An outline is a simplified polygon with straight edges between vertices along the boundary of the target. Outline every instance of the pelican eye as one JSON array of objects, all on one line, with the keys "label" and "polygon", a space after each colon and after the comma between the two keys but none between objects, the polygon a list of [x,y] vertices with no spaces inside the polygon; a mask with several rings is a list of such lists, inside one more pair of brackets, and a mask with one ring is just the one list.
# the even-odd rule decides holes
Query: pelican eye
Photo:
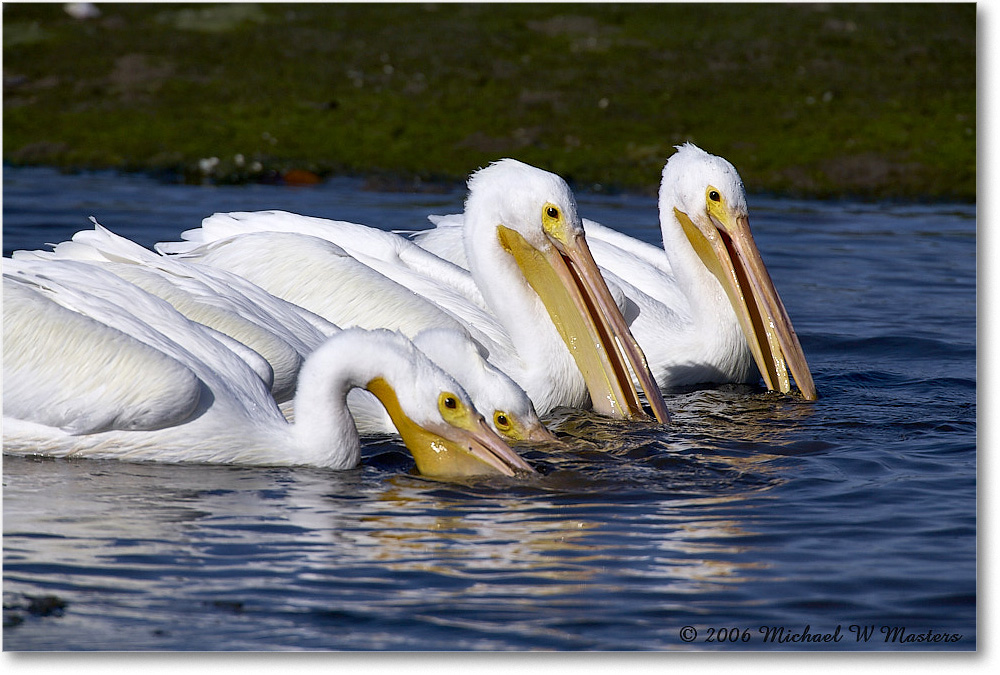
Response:
[{"label": "pelican eye", "polygon": [[541,222],[544,232],[550,237],[564,244],[566,244],[571,233],[571,228],[562,209],[557,205],[551,202],[548,202],[543,205],[541,212]]},{"label": "pelican eye", "polygon": [[454,393],[445,391],[439,395],[438,404],[438,408],[441,415],[445,422],[455,426],[462,426],[468,415],[468,410],[462,400]]},{"label": "pelican eye", "polygon": [[711,201],[717,202],[721,201],[721,196],[717,190],[709,190],[708,196]]},{"label": "pelican eye", "polygon": [[509,431],[511,427],[511,423],[509,417],[504,412],[497,410],[494,414],[493,420],[497,429],[503,432]]}]

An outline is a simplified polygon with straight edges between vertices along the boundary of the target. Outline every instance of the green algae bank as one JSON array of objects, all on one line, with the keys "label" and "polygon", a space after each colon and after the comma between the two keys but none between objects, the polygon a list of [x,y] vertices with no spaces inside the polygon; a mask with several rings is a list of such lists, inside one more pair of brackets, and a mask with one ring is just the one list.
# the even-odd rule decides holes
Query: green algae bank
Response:
[{"label": "green algae bank", "polygon": [[231,4],[225,5],[101,4],[98,17],[74,18],[59,4],[6,4],[3,8],[4,99],[3,160],[8,165],[47,164],[71,169],[100,168],[168,172],[195,181],[235,182],[279,179],[304,183],[335,174],[362,175],[402,189],[463,180],[474,168],[509,155],[558,172],[582,189],[654,191],[672,146],[689,140],[734,162],[751,191],[801,196],[973,201],[976,193],[976,4]]}]

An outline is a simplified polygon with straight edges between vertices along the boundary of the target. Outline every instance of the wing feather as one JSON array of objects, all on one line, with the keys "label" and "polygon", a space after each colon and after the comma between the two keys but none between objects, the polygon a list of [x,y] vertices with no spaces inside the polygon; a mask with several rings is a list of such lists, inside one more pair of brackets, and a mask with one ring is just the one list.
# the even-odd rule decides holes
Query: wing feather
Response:
[{"label": "wing feather", "polygon": [[388,328],[412,336],[429,327],[445,327],[462,331],[461,324],[444,311],[411,290],[393,281],[350,256],[340,247],[320,238],[297,233],[268,231],[248,233],[206,243],[180,254],[181,258],[226,270],[241,276],[272,294],[306,309],[341,327]]},{"label": "wing feather", "polygon": [[56,427],[73,434],[86,434],[112,430],[152,430],[177,425],[186,421],[198,410],[203,388],[201,381],[190,369],[167,355],[114,328],[72,311],[11,279],[5,278],[3,286],[4,338],[3,360],[4,416]]}]

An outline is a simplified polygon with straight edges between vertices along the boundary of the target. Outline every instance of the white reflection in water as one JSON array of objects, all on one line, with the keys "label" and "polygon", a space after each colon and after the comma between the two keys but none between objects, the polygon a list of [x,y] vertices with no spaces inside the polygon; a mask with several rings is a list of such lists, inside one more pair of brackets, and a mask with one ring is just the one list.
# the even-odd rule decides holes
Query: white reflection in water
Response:
[{"label": "white reflection in water", "polygon": [[[535,493],[509,497],[498,494],[461,498],[462,486],[442,486],[418,477],[390,476],[376,483],[360,480],[362,471],[345,474],[308,470],[175,466],[107,462],[5,459],[18,468],[9,474],[5,488],[5,560],[9,567],[24,563],[62,566],[61,580],[77,588],[110,584],[120,589],[149,590],[141,569],[184,577],[189,566],[241,569],[250,577],[256,567],[275,573],[292,570],[301,582],[315,575],[326,580],[339,568],[365,568],[377,580],[410,573],[470,580],[480,589],[507,583],[530,595],[571,595],[580,590],[572,585],[601,582],[611,570],[635,563],[629,557],[650,558],[642,573],[688,584],[735,578],[741,565],[712,559],[738,550],[720,542],[746,534],[733,519],[692,519],[686,510],[740,501],[740,495],[691,500],[652,512],[647,505],[624,505],[590,500],[582,508]],[[32,575],[18,568],[11,576],[28,582]],[[602,513],[615,513],[615,520],[600,519]]]}]

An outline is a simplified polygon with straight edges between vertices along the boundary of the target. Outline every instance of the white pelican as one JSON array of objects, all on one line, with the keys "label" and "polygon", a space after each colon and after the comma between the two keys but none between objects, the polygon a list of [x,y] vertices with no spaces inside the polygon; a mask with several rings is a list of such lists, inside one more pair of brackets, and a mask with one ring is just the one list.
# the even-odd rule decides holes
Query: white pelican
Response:
[{"label": "white pelican", "polygon": [[[342,330],[309,356],[302,369],[296,396],[297,422],[288,424],[261,379],[236,355],[207,334],[206,328],[183,317],[165,302],[99,268],[74,261],[4,261],[4,407],[3,434],[4,452],[178,462],[235,463],[258,465],[310,465],[334,469],[349,469],[360,462],[360,442],[345,401],[349,390],[363,386],[382,400],[421,472],[428,476],[507,475],[532,470],[487,427],[458,383],[434,365],[404,337],[388,331]],[[88,292],[95,287],[103,289],[97,296]]]},{"label": "white pelican", "polygon": [[[746,196],[742,181],[732,164],[689,143],[678,147],[663,169],[659,200],[663,250],[590,221],[583,220],[595,256],[611,286],[618,287],[627,297],[630,328],[644,351],[656,380],[664,387],[713,382],[749,382],[761,375],[769,389],[791,391],[790,372],[805,399],[817,398],[813,380],[797,337],[750,232]],[[421,246],[461,266],[462,216],[432,217],[437,228],[413,236]]]},{"label": "white pelican", "polygon": [[[96,229],[77,232],[71,240],[55,245],[52,251],[14,251],[13,259],[77,260],[99,265],[123,279],[164,300],[188,318],[225,334],[264,357],[273,371],[272,394],[288,418],[294,415],[293,397],[300,363],[320,344],[340,329],[337,325],[297,305],[274,296],[243,277],[223,269],[158,255],[104,228],[92,218]],[[458,380],[496,432],[507,440],[536,442],[556,440],[539,419],[526,394],[514,382],[487,363],[475,346],[456,333],[441,328],[416,333],[412,340],[437,365]],[[352,391],[347,400],[360,434],[398,434],[388,413],[375,396],[361,389]],[[246,351],[237,346],[236,351],[246,358]],[[271,373],[262,373],[266,382]],[[257,365],[250,355],[251,365]]]},{"label": "white pelican", "polygon": [[[487,351],[491,362],[522,386],[542,415],[559,405],[582,406],[589,399],[597,412],[622,417],[643,417],[639,396],[628,372],[634,371],[658,419],[665,422],[669,415],[642,356],[589,253],[572,194],[565,182],[555,175],[508,158],[479,171],[470,178],[465,220],[472,278],[489,312],[485,311],[465,281],[454,282],[449,300],[441,302],[429,286],[450,283],[449,278],[467,279],[458,268],[424,255],[425,260],[401,265],[359,244],[360,237],[330,234],[344,224],[281,213],[215,215],[200,229],[183,233],[188,242],[158,243],[156,249],[252,275],[276,278],[300,269],[325,245],[315,244],[277,253],[273,247],[290,245],[292,232],[323,236],[328,258],[349,253],[358,261],[378,257],[384,275],[406,275],[408,286],[432,301],[439,323],[427,323],[413,307],[423,307],[412,292],[407,300],[382,300],[369,284],[373,270],[339,275],[331,269],[321,277],[314,276],[306,288],[301,280],[285,284],[288,293],[315,295],[317,303],[352,302],[351,310],[383,325],[402,329],[402,321],[415,321],[421,328],[459,322]],[[297,300],[263,280],[256,280],[264,289],[325,315],[303,299]],[[433,268],[431,283],[417,284],[420,270]],[[350,224],[384,240],[395,235]],[[267,232],[269,218],[281,232]],[[397,243],[397,257],[407,247]],[[339,238],[336,248],[329,240]]]}]

